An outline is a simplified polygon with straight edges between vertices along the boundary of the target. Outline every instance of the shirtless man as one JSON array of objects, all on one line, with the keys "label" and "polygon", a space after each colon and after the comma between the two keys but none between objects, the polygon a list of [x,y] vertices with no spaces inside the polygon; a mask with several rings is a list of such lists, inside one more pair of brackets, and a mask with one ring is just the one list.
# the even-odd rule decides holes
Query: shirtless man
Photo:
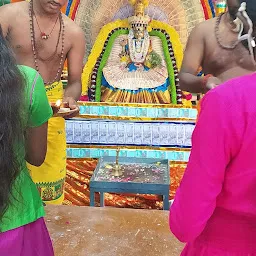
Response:
[{"label": "shirtless man", "polygon": [[[204,21],[194,28],[189,37],[184,55],[183,63],[180,73],[180,85],[182,90],[194,93],[204,93],[225,81],[235,77],[244,75],[255,71],[256,68],[252,61],[248,51],[243,45],[244,44],[238,42],[238,32],[234,32],[235,26],[234,21],[236,18],[236,14],[240,5],[240,0],[227,0],[228,8],[228,12],[218,17]],[[198,77],[197,72],[201,66],[206,77]]]},{"label": "shirtless man", "polygon": [[[77,115],[79,111],[76,101],[79,99],[81,92],[81,76],[83,65],[83,60],[85,49],[85,40],[83,30],[66,16],[61,13],[61,8],[66,4],[67,0],[31,0],[31,2],[24,1],[12,4],[5,5],[0,8],[0,21],[3,31],[14,51],[18,64],[26,65],[35,69],[42,75],[47,93],[48,97],[50,103],[54,103],[59,99],[66,103],[73,110],[73,114],[65,117],[71,117]],[[29,165],[29,170],[34,181],[37,185],[42,198],[45,202],[58,204],[62,203],[64,196],[63,190],[66,171],[66,150],[65,127],[65,120],[61,117],[54,117],[49,120],[48,131],[48,145],[46,158],[44,163],[41,167],[36,167]],[[61,75],[64,63],[67,58],[68,64],[68,85],[64,93],[61,81]]]}]

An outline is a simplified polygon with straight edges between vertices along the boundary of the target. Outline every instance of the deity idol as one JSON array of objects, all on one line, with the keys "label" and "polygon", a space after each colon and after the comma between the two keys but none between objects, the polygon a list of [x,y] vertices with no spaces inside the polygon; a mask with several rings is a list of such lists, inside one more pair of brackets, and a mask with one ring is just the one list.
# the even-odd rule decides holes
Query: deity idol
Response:
[{"label": "deity idol", "polygon": [[117,20],[104,26],[101,30],[89,57],[83,73],[83,86],[86,85],[88,89],[88,96],[91,101],[114,102],[141,103],[182,104],[182,93],[179,88],[178,79],[178,69],[180,65],[183,51],[177,32],[172,27],[165,23],[157,20],[152,20],[146,15],[144,11],[148,4],[147,0],[133,0],[129,2],[134,6],[135,14],[127,19],[123,20]]},{"label": "deity idol", "polygon": [[[137,2],[135,9],[135,16],[130,17],[128,20],[130,27],[129,34],[118,37],[115,42],[107,63],[103,70],[103,74],[104,78],[102,84],[102,101],[108,101],[114,99],[118,101],[151,103],[151,102],[155,103],[154,99],[157,94],[157,102],[162,103],[171,103],[170,93],[168,91],[168,74],[162,48],[161,40],[157,37],[150,37],[147,29],[150,21],[150,17],[144,14],[144,4],[141,2]],[[121,98],[123,94],[127,97]],[[123,89],[123,93],[118,92]],[[118,95],[118,98],[114,97]]]},{"label": "deity idol", "polygon": [[144,5],[140,2],[136,5],[135,16],[129,18],[128,20],[130,27],[129,34],[118,37],[115,42],[107,63],[103,70],[104,79],[102,84],[103,86],[102,100],[107,101],[116,94],[116,89],[121,90],[125,90],[127,96],[125,100],[134,98],[136,102],[148,102],[154,101],[153,98],[147,99],[146,95],[153,97],[154,93],[159,92],[158,100],[162,103],[171,103],[170,95],[167,89],[168,87],[168,73],[164,59],[163,50],[161,40],[157,37],[150,37],[147,29],[150,19],[147,15],[144,15]]}]

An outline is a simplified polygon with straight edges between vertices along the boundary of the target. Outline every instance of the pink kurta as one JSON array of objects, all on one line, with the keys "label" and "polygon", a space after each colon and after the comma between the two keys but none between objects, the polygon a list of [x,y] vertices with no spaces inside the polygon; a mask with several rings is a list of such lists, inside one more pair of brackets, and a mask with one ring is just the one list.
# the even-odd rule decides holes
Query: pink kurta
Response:
[{"label": "pink kurta", "polygon": [[187,244],[182,254],[184,256],[249,256],[256,255],[256,98],[256,73],[231,80],[211,91],[203,98],[198,122],[192,137],[192,150],[188,166],[170,211],[170,227],[175,236],[181,241]]}]

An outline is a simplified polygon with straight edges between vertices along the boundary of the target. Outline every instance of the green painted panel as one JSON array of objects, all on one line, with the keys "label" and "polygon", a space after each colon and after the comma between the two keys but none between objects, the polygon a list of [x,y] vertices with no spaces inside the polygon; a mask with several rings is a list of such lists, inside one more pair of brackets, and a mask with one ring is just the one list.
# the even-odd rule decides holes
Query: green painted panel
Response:
[{"label": "green painted panel", "polygon": [[0,6],[7,4],[11,3],[10,2],[10,0],[0,0]]}]

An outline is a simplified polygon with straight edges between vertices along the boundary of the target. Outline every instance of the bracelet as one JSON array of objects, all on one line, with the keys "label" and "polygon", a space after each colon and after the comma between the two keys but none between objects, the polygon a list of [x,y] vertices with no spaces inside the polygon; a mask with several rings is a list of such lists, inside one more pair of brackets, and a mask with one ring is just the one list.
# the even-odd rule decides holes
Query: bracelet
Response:
[{"label": "bracelet", "polygon": [[203,87],[206,88],[207,82],[210,77],[214,77],[213,76],[212,74],[208,74],[204,76],[203,79]]}]

